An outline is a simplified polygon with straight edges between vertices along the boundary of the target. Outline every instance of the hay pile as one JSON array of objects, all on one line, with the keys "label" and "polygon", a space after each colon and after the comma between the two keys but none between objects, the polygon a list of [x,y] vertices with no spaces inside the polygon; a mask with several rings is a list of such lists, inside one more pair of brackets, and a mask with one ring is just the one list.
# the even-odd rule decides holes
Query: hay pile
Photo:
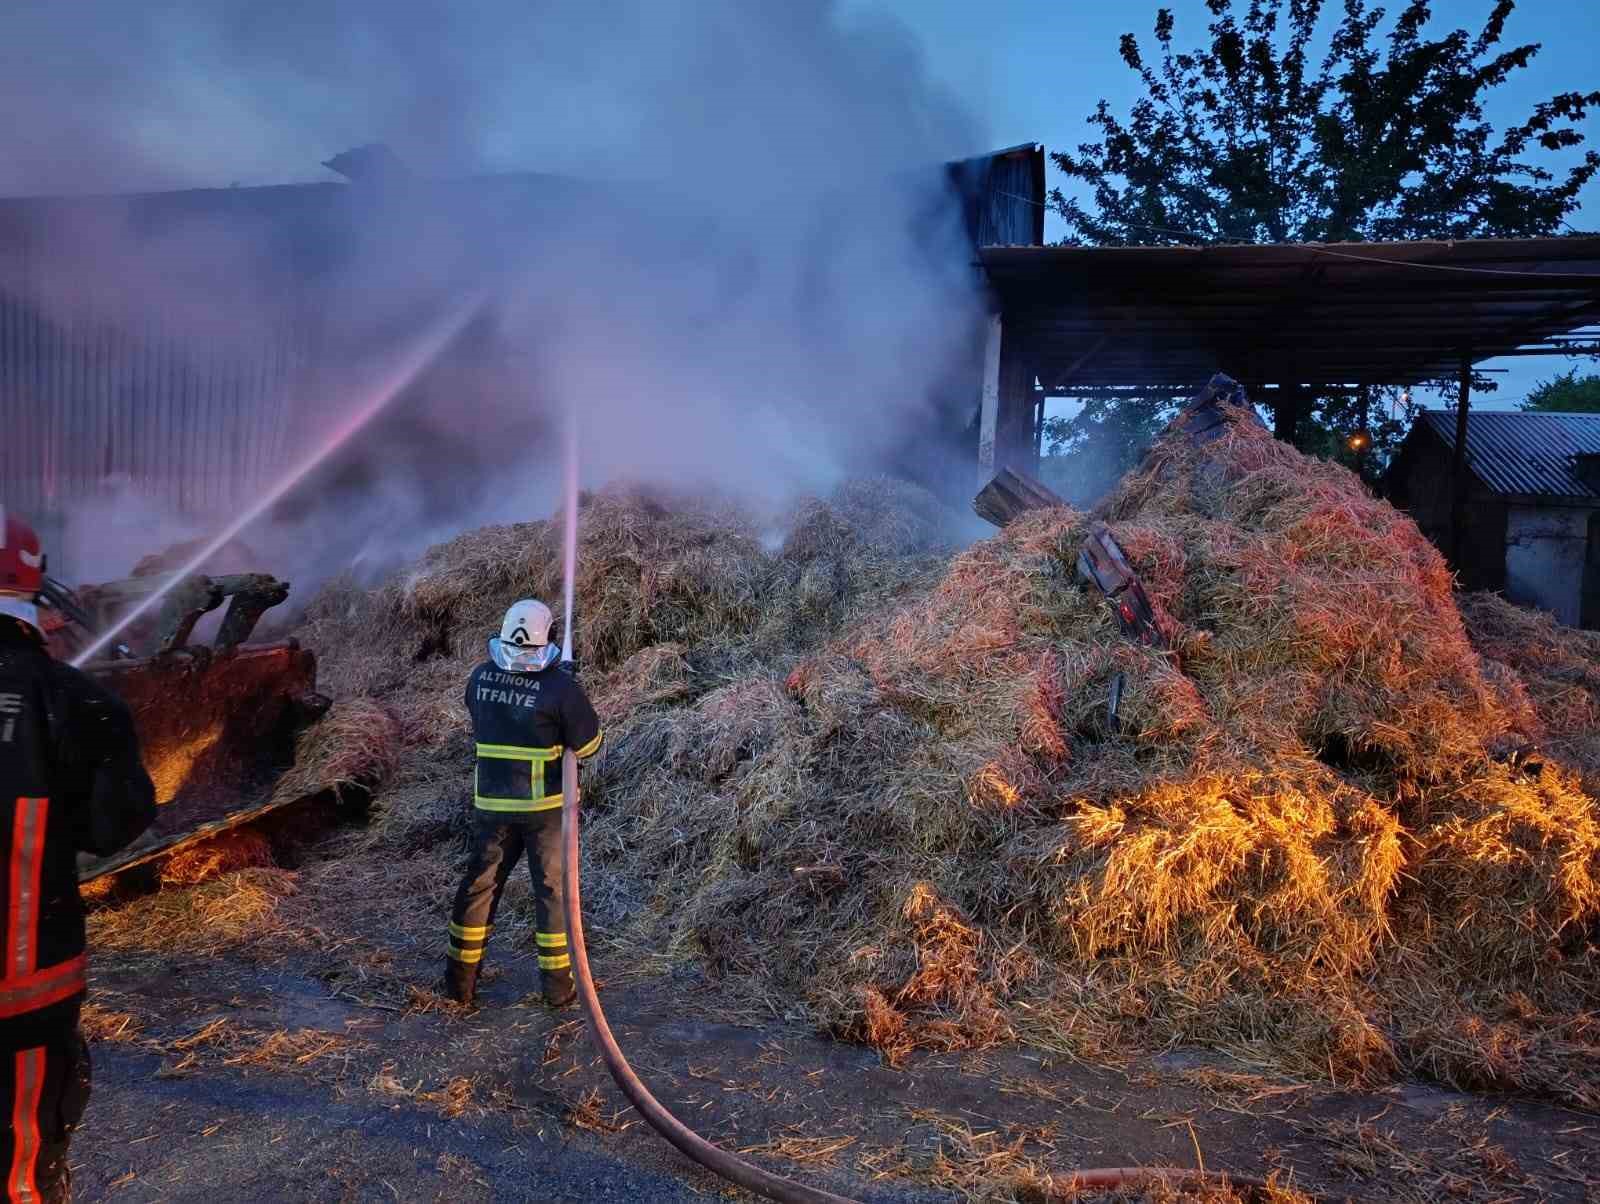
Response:
[{"label": "hay pile", "polygon": [[[1094,515],[1038,511],[952,558],[933,560],[938,524],[882,484],[797,510],[776,553],[737,515],[630,490],[588,499],[579,598],[586,680],[610,728],[588,790],[585,899],[605,937],[698,960],[753,996],[803,1001],[817,1022],[898,1056],[913,1048],[956,1048],[1013,1039],[1098,1055],[1198,1042],[1295,1072],[1370,1083],[1403,1070],[1600,1106],[1600,812],[1561,751],[1593,747],[1551,664],[1529,679],[1514,650],[1475,652],[1440,557],[1411,524],[1341,468],[1308,460],[1255,427],[1239,424],[1202,454],[1169,437]],[[542,523],[480,531],[431,552],[410,577],[373,594],[334,588],[316,602],[306,640],[321,651],[325,689],[375,699],[401,725],[403,782],[464,781],[469,749],[459,690],[504,605],[519,594],[557,596],[556,526]],[[1156,603],[1172,652],[1122,640],[1103,601],[1076,586],[1073,563],[1093,517],[1108,521]],[[1105,702],[1117,674],[1127,683],[1116,725]],[[1522,753],[1549,735],[1566,742],[1536,762]],[[392,816],[395,840],[417,822]],[[1469,598],[1469,616],[1499,605]]]},{"label": "hay pile", "polygon": [[1527,724],[1545,751],[1582,770],[1589,793],[1600,793],[1600,633],[1564,627],[1546,613],[1516,607],[1493,593],[1469,593],[1460,598],[1461,611],[1472,642],[1484,660],[1485,670],[1505,682],[1518,703],[1525,699],[1534,716]]},{"label": "hay pile", "polygon": [[[617,486],[581,499],[579,607],[584,682],[609,728],[633,715],[691,704],[753,674],[783,673],[808,645],[828,639],[859,618],[928,587],[947,562],[952,532],[967,523],[919,487],[879,477],[848,482],[826,499],[809,499],[767,521],[738,507],[635,486]],[[475,530],[433,549],[400,577],[371,592],[336,580],[314,598],[298,636],[319,654],[319,688],[338,699],[331,714],[302,738],[294,774],[308,782],[383,782],[370,824],[331,843],[339,865],[328,874],[311,865],[293,909],[312,925],[318,908],[339,919],[338,927],[440,954],[438,934],[461,868],[470,822],[471,738],[462,700],[467,675],[481,660],[508,604],[530,595],[560,605],[560,515],[550,520]],[[586,893],[619,907],[634,889],[619,879],[591,881]],[[510,942],[533,921],[513,904],[500,924]]]},{"label": "hay pile", "polygon": [[[615,487],[580,500],[580,575],[577,583],[582,661],[595,700],[615,715],[633,705],[632,689],[657,702],[682,696],[691,678],[699,691],[827,637],[859,613],[878,608],[933,578],[951,544],[947,532],[957,521],[928,492],[904,482],[878,478],[849,482],[828,499],[809,499],[779,521],[783,548],[770,553],[771,533],[737,506],[638,486]],[[519,597],[539,597],[558,609],[562,591],[561,520],[484,527],[432,549],[408,573],[373,592],[335,581],[312,602],[299,636],[319,653],[319,687],[340,700],[364,699],[381,706],[398,725],[406,781],[435,769],[455,781],[461,762],[439,763],[438,752],[461,752],[470,744],[461,698],[467,673],[482,660],[507,606]]]}]

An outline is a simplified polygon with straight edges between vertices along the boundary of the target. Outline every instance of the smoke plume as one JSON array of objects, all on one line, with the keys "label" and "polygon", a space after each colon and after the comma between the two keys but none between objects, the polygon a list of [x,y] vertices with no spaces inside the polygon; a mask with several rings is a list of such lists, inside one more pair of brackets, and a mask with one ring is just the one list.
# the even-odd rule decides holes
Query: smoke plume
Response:
[{"label": "smoke plume", "polygon": [[[983,133],[928,79],[911,35],[887,20],[846,20],[831,3],[730,0],[290,0],[265,6],[241,0],[35,0],[10,9],[0,44],[0,102],[11,117],[0,139],[0,194],[61,196],[246,185],[223,199],[52,208],[47,272],[0,279],[62,328],[99,324],[131,341],[156,340],[192,376],[243,364],[239,396],[283,413],[204,463],[206,479],[177,491],[154,456],[104,466],[113,490],[79,511],[70,529],[102,531],[136,513],[149,540],[212,528],[335,433],[383,362],[476,289],[489,298],[444,355],[244,537],[273,556],[272,571],[312,578],[353,565],[375,572],[468,525],[547,514],[554,502],[563,415],[578,412],[587,486],[621,477],[744,494],[767,504],[863,470],[929,461],[931,431],[967,419],[979,303],[965,231],[939,165],[983,149]],[[345,182],[317,164],[370,142],[392,147],[395,163]],[[80,540],[72,570],[80,581],[123,571],[128,548]],[[147,397],[112,422],[156,423]],[[217,417],[199,406],[171,421],[207,428]],[[256,191],[255,185],[320,182],[321,188]]]}]

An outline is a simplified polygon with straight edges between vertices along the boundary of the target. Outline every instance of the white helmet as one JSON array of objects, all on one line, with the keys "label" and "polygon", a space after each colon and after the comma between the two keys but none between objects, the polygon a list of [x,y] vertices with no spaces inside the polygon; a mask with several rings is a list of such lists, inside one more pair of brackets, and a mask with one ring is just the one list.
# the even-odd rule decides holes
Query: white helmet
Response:
[{"label": "white helmet", "polygon": [[538,672],[552,664],[560,656],[560,645],[549,644],[549,633],[554,619],[548,607],[535,599],[522,599],[512,604],[505,614],[499,637],[488,640],[491,659],[502,669],[514,672]]}]

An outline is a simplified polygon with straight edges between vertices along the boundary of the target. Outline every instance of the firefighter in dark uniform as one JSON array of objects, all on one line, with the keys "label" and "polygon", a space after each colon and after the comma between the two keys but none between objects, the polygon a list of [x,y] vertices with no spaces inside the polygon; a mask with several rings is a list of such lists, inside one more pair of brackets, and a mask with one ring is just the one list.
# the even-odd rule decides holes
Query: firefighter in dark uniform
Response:
[{"label": "firefighter in dark uniform", "polygon": [[595,755],[602,743],[599,719],[569,666],[557,664],[562,649],[548,640],[553,617],[548,607],[532,599],[518,601],[507,610],[499,638],[489,639],[490,659],[472,671],[464,694],[476,741],[473,850],[451,914],[445,984],[446,994],[459,1003],[474,1004],[478,976],[502,892],[519,859],[526,851],[535,897],[537,953],[544,999],[551,1007],[566,1007],[575,997],[564,917],[561,859],[562,757],[570,748],[581,761]]},{"label": "firefighter in dark uniform", "polygon": [[78,670],[53,660],[46,650],[35,601],[43,585],[44,560],[36,534],[25,523],[0,511],[0,815],[0,888],[7,902],[0,975],[0,1088],[8,1121],[0,1153],[7,1202],[55,1202],[70,1199],[67,1144],[88,1100],[90,1069],[87,1048],[78,1025],[85,992],[85,923],[75,864],[79,851],[105,856],[126,846],[150,825],[157,812],[153,786],[142,765],[131,716],[125,705]]}]

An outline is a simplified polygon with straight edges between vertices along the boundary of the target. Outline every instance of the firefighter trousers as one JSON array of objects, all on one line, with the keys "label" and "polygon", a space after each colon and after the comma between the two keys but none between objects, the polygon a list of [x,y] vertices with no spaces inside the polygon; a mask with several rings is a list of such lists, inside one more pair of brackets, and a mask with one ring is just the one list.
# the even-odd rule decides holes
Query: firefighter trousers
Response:
[{"label": "firefighter trousers", "polygon": [[81,1120],[90,1094],[90,1054],[80,1030],[74,1028],[48,1044],[0,1054],[4,1069],[4,1096],[9,1119],[0,1148],[0,1163],[6,1170],[6,1192],[2,1198],[10,1204],[63,1204],[70,1199],[70,1176],[67,1153],[71,1134]]},{"label": "firefighter trousers", "polygon": [[561,857],[561,810],[557,808],[527,814],[476,812],[472,852],[452,909],[446,974],[448,991],[457,1000],[470,1001],[475,993],[477,979],[501,897],[517,862],[526,852],[534,894],[538,961],[545,994],[560,996],[570,991],[572,982],[564,915]]}]

